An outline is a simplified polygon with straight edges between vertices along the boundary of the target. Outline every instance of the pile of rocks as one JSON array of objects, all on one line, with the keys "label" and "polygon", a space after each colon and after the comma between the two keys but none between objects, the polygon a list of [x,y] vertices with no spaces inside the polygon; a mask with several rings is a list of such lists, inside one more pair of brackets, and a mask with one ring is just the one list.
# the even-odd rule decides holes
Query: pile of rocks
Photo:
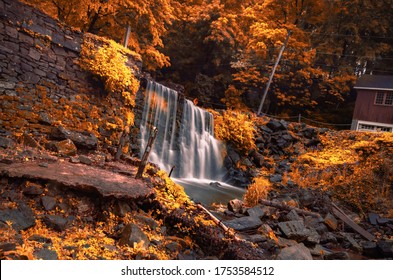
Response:
[{"label": "pile of rocks", "polygon": [[[327,132],[328,130],[324,128],[316,128],[308,126],[305,124],[291,123],[281,120],[270,119],[265,125],[261,125],[257,127],[257,133],[255,141],[256,149],[249,151],[245,157],[241,155],[230,145],[226,146],[228,151],[224,163],[228,173],[226,178],[230,183],[239,187],[247,187],[252,181],[252,179],[260,174],[262,168],[270,169],[274,168],[275,172],[271,174],[270,181],[273,183],[280,183],[282,180],[282,175],[286,172],[290,171],[291,164],[300,153],[299,148],[310,149],[317,148],[321,141],[318,136]],[[273,163],[265,159],[271,158],[275,161]],[[239,165],[245,167],[245,170],[239,169]],[[284,160],[281,158],[287,158]]]},{"label": "pile of rocks", "polygon": [[245,207],[242,201],[234,200],[229,203],[227,209],[222,209],[216,213],[223,221],[225,225],[235,230],[240,237],[256,244],[261,248],[271,253],[273,258],[280,259],[304,259],[308,260],[315,259],[368,259],[393,258],[393,242],[390,238],[393,233],[393,219],[387,219],[371,213],[368,221],[360,221],[360,217],[346,209],[346,213],[374,236],[374,240],[367,240],[333,214],[330,198],[310,190],[303,190],[294,195],[280,195],[272,199],[272,202],[282,205],[305,208],[318,212],[313,212],[309,215],[300,214],[295,210],[284,210],[261,204],[251,208]]}]

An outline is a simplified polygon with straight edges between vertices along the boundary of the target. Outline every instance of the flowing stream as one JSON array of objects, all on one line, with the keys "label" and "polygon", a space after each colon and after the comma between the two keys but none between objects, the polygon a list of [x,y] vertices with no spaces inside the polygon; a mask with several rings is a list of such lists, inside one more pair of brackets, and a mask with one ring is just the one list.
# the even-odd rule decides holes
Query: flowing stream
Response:
[{"label": "flowing stream", "polygon": [[171,177],[179,184],[183,186],[186,192],[194,201],[209,205],[214,202],[225,203],[234,198],[242,196],[243,190],[221,182],[225,174],[225,170],[223,166],[223,154],[226,148],[221,142],[214,138],[214,120],[212,114],[196,106],[189,100],[179,98],[178,92],[150,80],[147,85],[141,125],[141,155],[144,152],[152,126],[159,130],[148,161],[155,163],[168,173],[173,169]]}]

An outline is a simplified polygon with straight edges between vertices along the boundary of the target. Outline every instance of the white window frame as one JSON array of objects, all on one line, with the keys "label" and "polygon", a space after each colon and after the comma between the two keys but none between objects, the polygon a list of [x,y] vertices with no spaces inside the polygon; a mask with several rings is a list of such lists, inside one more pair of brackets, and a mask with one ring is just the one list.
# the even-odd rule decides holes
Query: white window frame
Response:
[{"label": "white window frame", "polygon": [[[374,105],[381,106],[393,106],[393,101],[392,104],[387,104],[387,96],[389,95],[393,95],[393,92],[389,91],[377,91],[375,95],[374,104]],[[382,98],[382,103],[377,103],[377,101],[381,100],[378,97],[382,94],[383,95]]]},{"label": "white window frame", "polygon": [[358,121],[356,128],[357,131],[376,132],[393,132],[393,124],[387,124],[374,122],[362,121]]}]

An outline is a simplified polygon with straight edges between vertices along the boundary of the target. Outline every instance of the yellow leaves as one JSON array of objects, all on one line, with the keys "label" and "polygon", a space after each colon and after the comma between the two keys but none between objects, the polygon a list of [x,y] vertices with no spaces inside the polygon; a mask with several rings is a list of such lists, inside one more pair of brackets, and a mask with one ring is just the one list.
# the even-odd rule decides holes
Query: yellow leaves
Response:
[{"label": "yellow leaves", "polygon": [[237,25],[237,17],[234,15],[226,15],[219,17],[216,21],[211,22],[210,27],[210,35],[205,38],[205,42],[212,41],[217,42],[215,43],[220,43],[224,42],[229,43],[230,46],[235,46],[236,41],[238,35],[240,35]]},{"label": "yellow leaves", "polygon": [[321,137],[324,149],[317,151],[309,152],[299,157],[296,162],[292,166],[292,172],[289,173],[290,179],[301,187],[311,187],[331,192],[334,197],[343,201],[360,211],[385,211],[392,208],[391,197],[391,183],[393,179],[393,162],[390,155],[392,151],[390,147],[393,143],[393,138],[391,134],[375,133],[364,133],[343,131]]},{"label": "yellow leaves", "polygon": [[170,179],[165,171],[159,170],[156,175],[163,179],[165,183],[165,187],[157,189],[157,198],[161,203],[167,207],[170,212],[181,207],[182,206],[192,204],[189,198],[184,191],[184,188],[176,184]]},{"label": "yellow leaves", "polygon": [[274,240],[278,245],[278,239],[275,233],[271,230],[268,232],[268,237],[272,240]]},{"label": "yellow leaves", "polygon": [[358,161],[357,155],[352,151],[347,149],[335,148],[325,149],[322,151],[314,152],[310,152],[302,155],[298,157],[298,161],[303,163],[307,163],[314,166],[328,166],[333,165],[352,164]]},{"label": "yellow leaves", "polygon": [[255,129],[253,122],[250,116],[246,114],[235,111],[226,110],[228,111],[224,111],[223,116],[216,113],[212,115],[214,115],[215,132],[217,138],[231,143],[240,151],[247,152],[255,147],[254,139]]},{"label": "yellow leaves", "polygon": [[106,122],[106,128],[112,130],[113,130],[117,129],[117,125],[109,122]]},{"label": "yellow leaves", "polygon": [[264,77],[261,72],[256,67],[252,67],[243,71],[237,72],[239,73],[234,74],[234,81],[236,81],[251,87],[257,88],[260,87],[268,81],[268,78]]},{"label": "yellow leaves", "polygon": [[126,64],[130,51],[110,39],[104,42],[103,46],[97,49],[93,43],[86,40],[83,46],[80,62],[82,68],[100,77],[104,83],[106,90],[111,93],[121,92],[123,98],[126,105],[132,106],[134,103],[134,96],[139,88],[139,82],[134,75],[133,71]]},{"label": "yellow leaves", "polygon": [[[135,95],[127,91],[123,91],[122,94],[123,99],[126,105],[133,107],[135,106]],[[139,89],[135,88],[137,89],[133,89],[130,91],[137,93],[135,92]],[[134,83],[135,85],[139,87],[139,85],[138,83]]]},{"label": "yellow leaves", "polygon": [[281,47],[285,38],[287,34],[287,30],[284,28],[277,28],[273,27],[268,23],[263,21],[259,21],[255,23],[250,27],[250,39],[247,47],[254,51],[260,56],[266,58],[268,48],[277,48]]},{"label": "yellow leaves", "polygon": [[226,104],[227,109],[234,110],[247,111],[247,107],[244,104],[241,98],[243,91],[236,89],[236,87],[232,85],[230,85],[224,94],[226,96],[220,100]]},{"label": "yellow leaves", "polygon": [[141,50],[141,51],[144,61],[144,65],[147,69],[151,71],[157,69],[157,68],[168,67],[170,66],[170,58],[159,51],[154,47],[152,46],[148,46]]},{"label": "yellow leaves", "polygon": [[[211,219],[206,219],[204,216],[200,215],[199,215],[194,218],[195,223],[199,226],[200,225],[213,227],[216,226],[215,222]],[[188,241],[191,243],[191,240]]]},{"label": "yellow leaves", "polygon": [[256,177],[251,185],[249,185],[244,195],[243,199],[247,206],[254,207],[252,206],[258,205],[260,199],[266,199],[268,193],[271,189],[271,183],[266,178],[262,177]]},{"label": "yellow leaves", "polygon": [[[12,201],[8,201],[3,203],[2,202],[2,207],[4,207],[10,209],[17,209],[18,207],[18,203]],[[6,224],[10,226],[11,226],[12,222],[10,221],[6,221]]]},{"label": "yellow leaves", "polygon": [[131,111],[125,108],[123,111],[123,115],[125,116],[126,121],[126,125],[128,126],[132,126],[134,123],[134,113]]}]

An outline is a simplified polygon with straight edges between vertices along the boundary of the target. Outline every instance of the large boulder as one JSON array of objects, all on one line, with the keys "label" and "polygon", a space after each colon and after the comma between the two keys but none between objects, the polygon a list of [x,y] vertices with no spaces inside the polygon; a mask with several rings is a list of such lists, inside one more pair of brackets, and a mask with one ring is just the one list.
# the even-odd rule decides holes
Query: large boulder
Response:
[{"label": "large boulder", "polygon": [[279,121],[274,119],[270,119],[270,121],[265,125],[274,132],[275,132],[282,130],[286,130],[287,128],[285,122]]},{"label": "large boulder", "polygon": [[21,204],[17,209],[10,209],[0,210],[0,221],[4,223],[8,222],[12,222],[12,228],[18,231],[21,230],[25,230],[35,225],[35,217],[33,212],[31,208],[25,204]]},{"label": "large boulder", "polygon": [[44,215],[43,220],[46,225],[47,226],[57,231],[61,232],[65,230],[67,228],[68,224],[68,220],[60,216],[54,215]]},{"label": "large boulder", "polygon": [[98,140],[96,136],[92,133],[86,132],[81,132],[65,129],[63,126],[53,127],[51,133],[51,137],[56,140],[61,140],[70,139],[78,148],[83,149],[93,150],[97,149],[98,144]]},{"label": "large boulder", "polygon": [[261,220],[257,217],[253,216],[247,216],[239,218],[223,222],[225,225],[237,231],[244,231],[253,230],[258,228],[263,224]]},{"label": "large boulder", "polygon": [[238,199],[234,199],[230,201],[229,200],[227,207],[228,205],[228,210],[229,210],[235,213],[238,213],[242,211],[243,207],[244,206],[243,201],[242,201]]},{"label": "large boulder", "polygon": [[46,147],[51,150],[55,151],[56,152],[60,155],[65,156],[75,156],[77,152],[77,148],[73,142],[72,140],[68,139],[61,141],[54,141],[47,143]]},{"label": "large boulder", "polygon": [[303,221],[301,220],[295,220],[291,221],[283,222],[278,223],[278,226],[283,233],[287,238],[296,240],[300,242],[305,240],[311,235],[311,231],[305,227]]},{"label": "large boulder", "polygon": [[256,166],[256,167],[261,168],[263,166],[264,162],[264,156],[257,151],[255,149],[251,151],[249,156],[250,156],[251,159]]}]

